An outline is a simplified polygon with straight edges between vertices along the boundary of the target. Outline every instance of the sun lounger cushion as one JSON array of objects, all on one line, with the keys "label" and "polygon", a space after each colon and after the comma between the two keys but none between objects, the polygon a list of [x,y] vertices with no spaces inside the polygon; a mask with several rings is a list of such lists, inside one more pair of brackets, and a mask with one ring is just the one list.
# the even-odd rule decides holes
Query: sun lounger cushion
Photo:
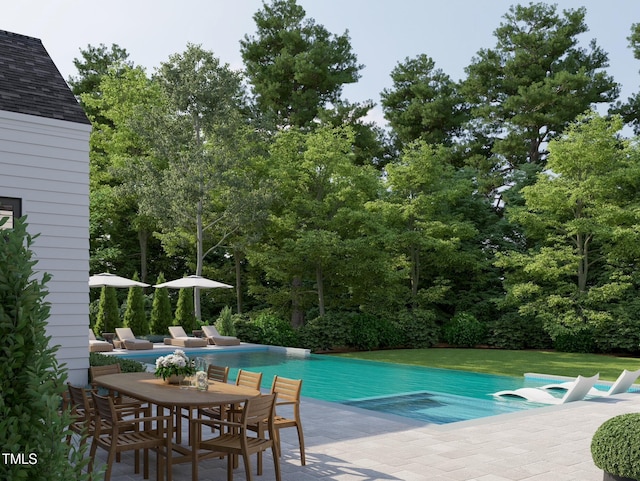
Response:
[{"label": "sun lounger cushion", "polygon": [[130,328],[116,328],[116,333],[119,339],[127,350],[141,350],[152,349],[153,345],[150,341],[142,339],[137,339]]},{"label": "sun lounger cushion", "polygon": [[237,338],[232,336],[224,336],[220,335],[215,326],[208,326],[204,325],[206,326],[202,326],[203,333],[211,344],[220,345],[222,346],[239,345],[241,341]]},{"label": "sun lounger cushion", "polygon": [[109,352],[113,350],[113,345],[107,341],[97,340],[93,331],[89,328],[89,352]]}]

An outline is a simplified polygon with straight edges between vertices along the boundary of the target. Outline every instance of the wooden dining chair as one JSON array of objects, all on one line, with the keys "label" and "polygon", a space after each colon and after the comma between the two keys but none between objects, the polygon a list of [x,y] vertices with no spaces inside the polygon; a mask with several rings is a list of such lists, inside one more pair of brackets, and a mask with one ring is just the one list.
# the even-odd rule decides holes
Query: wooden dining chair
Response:
[{"label": "wooden dining chair", "polygon": [[[130,407],[134,410],[144,409],[147,411],[147,415],[150,415],[151,411],[150,405],[144,403],[139,400],[121,394],[110,390],[109,395],[113,397],[115,403],[120,406],[125,407]],[[98,376],[113,374],[118,374],[122,373],[120,364],[116,363],[111,365],[94,366],[90,366],[91,384],[94,392],[99,392],[99,388],[95,381]]]},{"label": "wooden dining chair", "polygon": [[93,411],[90,400],[90,392],[84,388],[68,383],[68,401],[71,409],[72,423],[68,426],[71,432],[67,437],[67,444],[70,444],[73,432],[80,437],[79,446],[81,447],[89,440],[93,437]]},{"label": "wooden dining chair", "polygon": [[[273,420],[276,394],[268,394],[249,399],[244,404],[238,418],[225,420],[207,419],[192,419],[192,429],[195,434],[193,448],[194,452],[209,451],[227,455],[227,481],[233,481],[234,458],[238,456],[242,456],[244,463],[245,474],[247,481],[253,481],[250,460],[250,455],[271,449],[273,457],[276,481],[281,481],[280,465],[275,445],[275,431]],[[204,425],[210,426],[219,435],[208,439],[202,439],[202,429]],[[198,480],[198,456],[193,456],[192,461],[192,480]],[[266,423],[266,429],[256,432],[250,431],[247,426],[259,423]],[[258,466],[258,475],[262,474],[261,466]]]},{"label": "wooden dining chair", "polygon": [[[90,453],[89,472],[92,473],[97,447],[104,449],[108,452],[104,481],[110,481],[113,464],[118,453],[133,450],[137,452],[143,449],[143,474],[145,479],[149,479],[149,449],[155,450],[157,464],[156,473],[158,481],[163,481],[165,468],[166,470],[167,481],[172,481],[172,441],[173,429],[172,416],[148,416],[138,417],[132,420],[123,418],[123,409],[118,409],[111,396],[101,396],[92,392],[95,429]],[[139,473],[139,467],[137,462],[135,472]],[[131,430],[132,421],[135,425],[135,430]]]},{"label": "wooden dining chair", "polygon": [[230,368],[227,366],[219,366],[210,364],[208,367],[207,374],[208,379],[217,382],[228,383],[228,377]]},{"label": "wooden dining chair", "polygon": [[[236,378],[235,385],[247,387],[257,390],[259,390],[263,375],[262,373],[253,372],[240,369]],[[216,406],[215,407],[201,408],[199,411],[199,417],[203,416],[215,419],[225,419],[228,410],[225,406]],[[228,367],[227,369],[227,378],[228,376]]]},{"label": "wooden dining chair", "polygon": [[[281,377],[276,375],[273,380],[270,392],[277,395],[277,400],[275,409],[274,420],[276,448],[279,456],[282,455],[280,436],[280,429],[295,427],[297,432],[300,450],[300,457],[301,465],[306,465],[304,438],[300,413],[300,400],[302,384],[302,380],[297,380]],[[279,407],[290,406],[292,410],[292,417],[283,416],[277,412]],[[263,422],[255,425],[249,425],[248,428],[254,430],[266,429]],[[261,465],[261,453],[258,456],[258,464]]]}]

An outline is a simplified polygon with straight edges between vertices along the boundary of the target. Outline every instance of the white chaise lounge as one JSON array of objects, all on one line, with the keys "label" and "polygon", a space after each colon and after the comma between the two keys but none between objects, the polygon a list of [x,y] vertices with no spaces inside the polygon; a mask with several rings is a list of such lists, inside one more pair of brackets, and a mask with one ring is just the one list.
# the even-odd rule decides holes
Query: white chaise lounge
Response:
[{"label": "white chaise lounge", "polygon": [[500,391],[493,394],[496,397],[515,397],[522,398],[528,401],[533,402],[547,404],[563,404],[568,402],[577,401],[584,399],[590,390],[595,384],[599,377],[599,373],[591,377],[578,376],[575,382],[567,390],[562,398],[556,397],[546,390],[539,388],[522,388],[514,390],[510,390]]},{"label": "white chaise lounge", "polygon": [[128,350],[142,350],[153,349],[153,345],[150,341],[143,339],[137,339],[134,334],[130,328],[116,328],[115,330],[119,341],[120,347],[123,347]]},{"label": "white chaise lounge", "polygon": [[[589,390],[588,395],[591,396],[611,396],[613,395],[627,392],[640,375],[640,369],[635,371],[629,371],[625,369],[607,391],[604,391],[594,387]],[[567,390],[576,382],[574,381],[546,385],[541,387],[541,389],[552,390]]]}]

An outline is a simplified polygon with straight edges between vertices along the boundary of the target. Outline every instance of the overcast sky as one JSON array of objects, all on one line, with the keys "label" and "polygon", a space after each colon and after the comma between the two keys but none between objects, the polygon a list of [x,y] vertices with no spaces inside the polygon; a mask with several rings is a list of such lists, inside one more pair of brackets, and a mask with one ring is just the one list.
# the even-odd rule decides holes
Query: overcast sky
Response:
[{"label": "overcast sky", "polygon": [[[252,15],[262,7],[262,0],[117,0],[99,2],[90,0],[21,0],[4,3],[0,17],[0,29],[40,38],[64,77],[76,74],[72,61],[86,45],[115,44],[127,49],[134,64],[146,67],[149,74],[172,54],[184,51],[188,42],[202,45],[234,68],[242,68],[239,40],[256,31]],[[370,99],[379,104],[379,93],[391,85],[390,72],[399,61],[423,53],[433,58],[439,68],[456,80],[464,77],[464,69],[479,49],[496,47],[493,33],[514,1],[508,0],[298,0],[310,17],[333,33],[341,34],[348,29],[353,50],[364,67],[359,82],[344,89],[344,97],[353,103]],[[622,86],[622,99],[640,90],[640,62],[634,58],[627,39],[632,23],[640,23],[640,0],[557,0],[559,10],[586,6],[589,32],[580,39],[584,48],[592,38],[609,54],[610,64],[608,71]],[[382,121],[379,105],[372,117]]]}]

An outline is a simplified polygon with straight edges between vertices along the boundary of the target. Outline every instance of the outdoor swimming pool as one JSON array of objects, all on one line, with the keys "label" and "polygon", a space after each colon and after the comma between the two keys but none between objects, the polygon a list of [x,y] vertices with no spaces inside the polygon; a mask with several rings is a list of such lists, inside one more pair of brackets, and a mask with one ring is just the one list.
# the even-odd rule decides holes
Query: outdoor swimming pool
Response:
[{"label": "outdoor swimming pool", "polygon": [[[536,405],[516,400],[495,400],[491,394],[500,390],[540,386],[544,381],[442,369],[437,369],[341,358],[327,355],[314,355],[303,357],[262,348],[248,351],[227,352],[192,349],[186,350],[189,357],[205,357],[209,363],[231,367],[230,380],[235,379],[239,368],[263,373],[263,387],[269,389],[274,375],[303,380],[302,395],[308,397],[405,417],[421,422],[443,424],[529,409]],[[124,357],[155,365],[155,358],[166,353],[126,353]]]}]

